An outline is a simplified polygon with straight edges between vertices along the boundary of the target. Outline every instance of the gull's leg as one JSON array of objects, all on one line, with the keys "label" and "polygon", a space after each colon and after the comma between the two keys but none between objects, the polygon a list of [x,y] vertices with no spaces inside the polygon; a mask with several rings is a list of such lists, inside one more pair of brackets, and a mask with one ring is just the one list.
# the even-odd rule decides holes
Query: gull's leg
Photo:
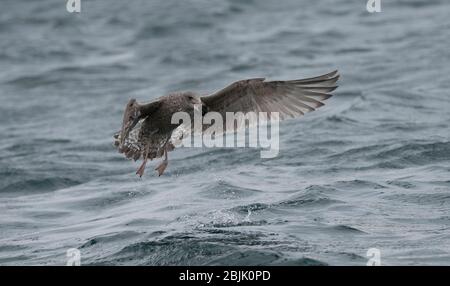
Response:
[{"label": "gull's leg", "polygon": [[136,174],[137,174],[141,177],[143,176],[145,168],[148,158],[149,151],[147,147],[143,161],[141,165],[136,172]]},{"label": "gull's leg", "polygon": [[158,171],[158,176],[161,176],[164,172],[168,164],[168,153],[165,145],[164,148],[164,160],[154,169]]}]

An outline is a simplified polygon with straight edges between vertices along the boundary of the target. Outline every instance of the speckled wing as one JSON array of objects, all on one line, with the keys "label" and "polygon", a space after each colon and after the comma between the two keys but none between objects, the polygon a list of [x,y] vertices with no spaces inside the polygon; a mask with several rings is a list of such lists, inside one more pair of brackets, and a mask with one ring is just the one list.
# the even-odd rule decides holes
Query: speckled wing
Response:
[{"label": "speckled wing", "polygon": [[180,126],[173,131],[170,137],[166,134],[159,134],[156,129],[155,132],[143,132],[143,128],[145,129],[146,118],[138,122],[125,139],[122,148],[120,148],[120,132],[114,133],[114,146],[118,149],[119,153],[123,153],[127,159],[132,159],[135,161],[145,156],[145,152],[148,152],[148,158],[152,160],[163,156],[163,146],[168,140],[168,151],[173,151],[176,146],[180,144],[182,139],[186,134],[187,131]]},{"label": "speckled wing", "polygon": [[279,112],[279,116],[280,120],[298,117],[314,110],[324,105],[324,101],[332,96],[331,92],[337,88],[336,83],[339,78],[338,70],[316,77],[296,80],[282,81],[272,81],[266,82],[264,78],[257,78],[238,81],[211,95],[205,96],[201,98],[202,102],[207,106],[209,111],[219,112],[225,120],[226,112],[241,112],[245,113],[250,112]]},{"label": "speckled wing", "polygon": [[136,125],[130,132],[126,138],[125,138],[123,146],[120,149],[120,131],[114,134],[114,145],[118,150],[119,152],[124,154],[126,158],[131,159],[138,160],[142,156],[143,148],[142,142],[139,139],[140,132],[142,127],[142,124],[144,120],[140,120]]}]

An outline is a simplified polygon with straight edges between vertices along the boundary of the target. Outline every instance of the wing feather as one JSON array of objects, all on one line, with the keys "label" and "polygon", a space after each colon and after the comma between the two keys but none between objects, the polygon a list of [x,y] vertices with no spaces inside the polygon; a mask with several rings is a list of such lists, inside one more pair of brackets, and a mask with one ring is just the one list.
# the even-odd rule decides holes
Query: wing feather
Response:
[{"label": "wing feather", "polygon": [[233,83],[221,90],[210,95],[201,98],[202,102],[208,107],[209,111],[220,112],[225,120],[227,112],[267,112],[270,119],[270,112],[279,112],[280,119],[296,118],[323,106],[323,102],[332,96],[331,92],[337,88],[336,83],[340,76],[337,70],[333,72],[315,77],[295,80],[281,81],[267,81],[263,78],[257,78],[238,81]]}]

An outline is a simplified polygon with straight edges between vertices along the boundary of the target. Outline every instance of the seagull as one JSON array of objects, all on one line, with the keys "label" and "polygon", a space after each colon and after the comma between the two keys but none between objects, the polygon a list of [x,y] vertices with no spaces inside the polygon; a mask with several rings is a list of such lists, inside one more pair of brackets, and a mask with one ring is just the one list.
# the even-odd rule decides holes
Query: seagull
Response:
[{"label": "seagull", "polygon": [[[244,113],[251,112],[278,112],[280,120],[299,117],[324,105],[324,101],[332,96],[331,92],[337,88],[336,82],[339,78],[339,74],[337,70],[320,76],[296,80],[278,81],[267,81],[263,78],[255,78],[237,81],[214,93],[204,96],[191,92],[176,92],[158,98],[148,103],[139,103],[134,99],[130,99],[125,108],[121,130],[114,134],[114,144],[120,153],[124,154],[126,158],[136,161],[142,157],[142,163],[135,173],[142,178],[148,160],[165,157],[155,169],[161,177],[168,165],[168,152],[174,150],[176,140],[181,140],[185,131],[179,132],[180,124],[172,124],[171,119],[173,114],[177,112],[187,112],[191,117],[200,105],[202,115],[212,111],[217,112],[225,118],[227,112],[240,112]],[[193,128],[184,126],[183,128]]]}]

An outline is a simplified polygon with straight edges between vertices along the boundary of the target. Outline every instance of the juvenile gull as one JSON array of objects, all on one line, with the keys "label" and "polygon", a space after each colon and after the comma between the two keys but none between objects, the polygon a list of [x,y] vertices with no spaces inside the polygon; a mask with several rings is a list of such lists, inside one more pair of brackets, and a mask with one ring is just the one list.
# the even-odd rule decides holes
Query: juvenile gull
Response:
[{"label": "juvenile gull", "polygon": [[172,115],[177,112],[186,112],[192,117],[194,113],[194,106],[201,106],[202,115],[211,111],[218,112],[225,118],[227,112],[279,112],[279,119],[299,117],[324,105],[323,101],[331,97],[330,93],[337,88],[336,83],[339,77],[338,70],[316,77],[296,80],[282,81],[267,81],[263,78],[257,78],[237,81],[211,95],[203,96],[190,92],[173,93],[144,104],[139,104],[135,99],[131,99],[126,106],[121,130],[114,135],[115,140],[114,144],[127,158],[137,160],[142,157],[143,161],[136,173],[142,178],[147,161],[157,158],[164,157],[163,161],[155,168],[159,176],[163,174],[168,164],[168,152],[175,148],[174,141],[182,138],[184,132],[178,132],[181,126],[171,123]]}]

